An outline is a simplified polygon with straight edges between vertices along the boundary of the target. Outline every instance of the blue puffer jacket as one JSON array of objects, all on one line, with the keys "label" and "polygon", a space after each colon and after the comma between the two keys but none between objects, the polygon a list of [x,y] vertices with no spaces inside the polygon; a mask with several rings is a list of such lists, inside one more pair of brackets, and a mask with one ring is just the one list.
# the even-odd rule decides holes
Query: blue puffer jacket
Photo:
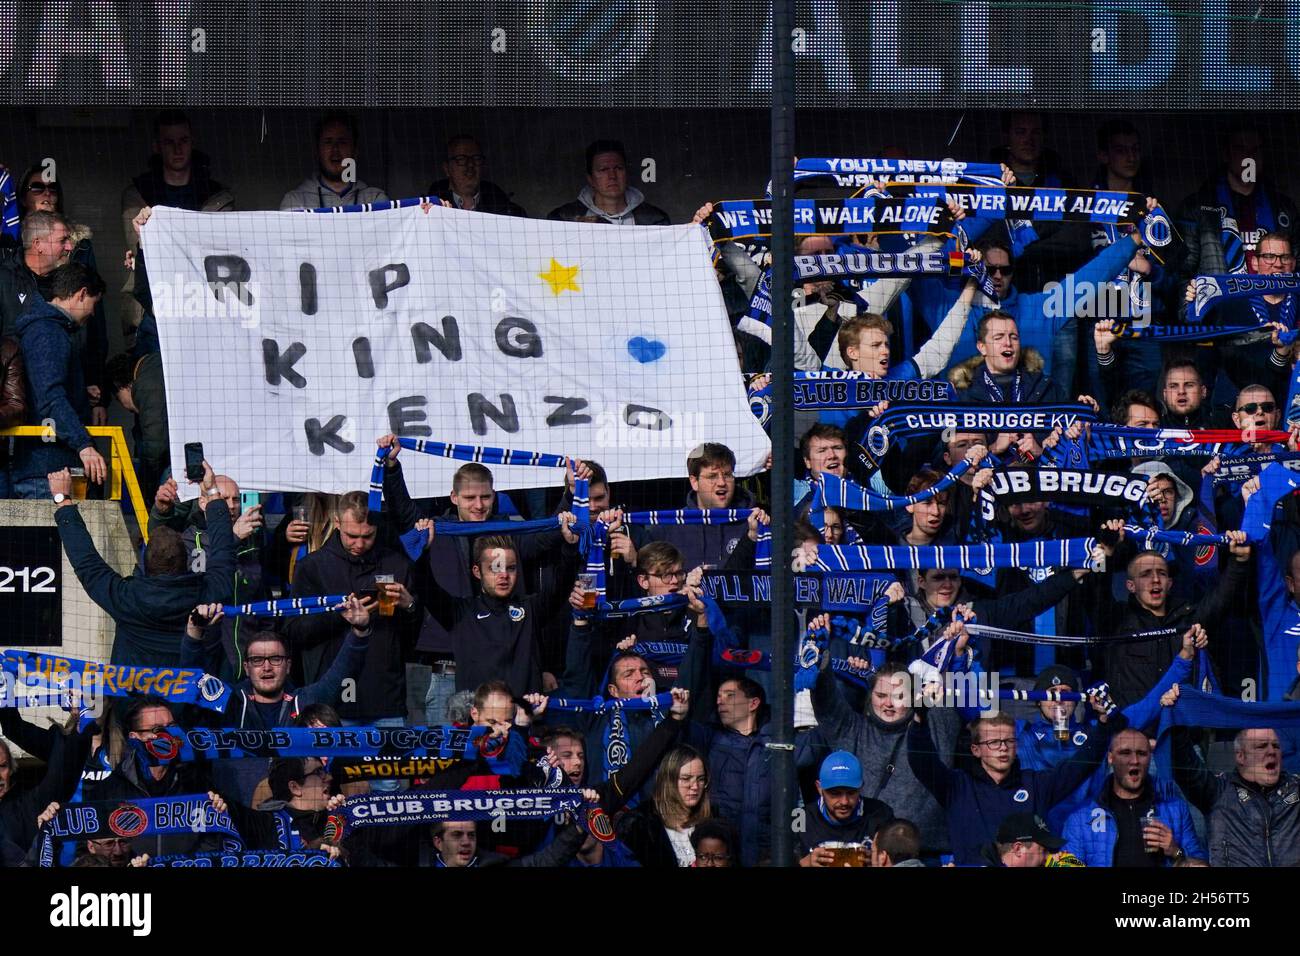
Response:
[{"label": "blue puffer jacket", "polygon": [[760,860],[770,856],[771,785],[767,744],[770,738],[769,725],[765,724],[755,733],[747,737],[729,729],[715,725],[706,729],[707,740],[702,742],[707,755],[711,802],[716,815],[732,823],[739,831],[742,864],[747,867],[757,866]]},{"label": "blue puffer jacket", "polygon": [[[1076,855],[1087,867],[1111,867],[1118,833],[1112,813],[1101,801],[1111,783],[1108,775],[1102,787],[1088,804],[1075,811],[1067,820],[1061,835],[1066,841],[1065,850]],[[1157,818],[1172,829],[1175,842],[1191,857],[1206,859],[1206,854],[1197,837],[1188,806],[1173,782],[1152,777],[1149,781],[1154,788],[1154,811]],[[1172,866],[1172,861],[1166,856],[1164,866]]]}]

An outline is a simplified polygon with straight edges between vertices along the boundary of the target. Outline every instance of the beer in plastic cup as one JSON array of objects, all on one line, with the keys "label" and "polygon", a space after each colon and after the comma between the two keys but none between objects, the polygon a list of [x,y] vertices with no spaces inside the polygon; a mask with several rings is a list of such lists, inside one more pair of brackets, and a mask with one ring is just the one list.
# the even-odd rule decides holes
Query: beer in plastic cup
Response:
[{"label": "beer in plastic cup", "polygon": [[375,574],[374,579],[378,592],[378,611],[381,616],[390,617],[395,613],[398,596],[390,591],[384,586],[395,583],[395,576],[391,574]]},{"label": "beer in plastic cup", "polygon": [[832,867],[866,867],[867,863],[866,845],[859,843],[836,842],[828,842],[820,845],[832,851],[833,858]]},{"label": "beer in plastic cup", "polygon": [[582,610],[595,610],[597,602],[597,576],[592,573],[579,573],[577,579],[583,590],[582,597]]},{"label": "beer in plastic cup", "polygon": [[1070,717],[1069,711],[1065,709],[1064,704],[1059,704],[1056,710],[1053,723],[1054,727],[1054,736],[1057,741],[1063,743],[1070,739],[1069,721]]},{"label": "beer in plastic cup", "polygon": [[70,469],[71,481],[71,497],[76,501],[86,500],[88,492],[88,480],[84,468],[79,467]]}]

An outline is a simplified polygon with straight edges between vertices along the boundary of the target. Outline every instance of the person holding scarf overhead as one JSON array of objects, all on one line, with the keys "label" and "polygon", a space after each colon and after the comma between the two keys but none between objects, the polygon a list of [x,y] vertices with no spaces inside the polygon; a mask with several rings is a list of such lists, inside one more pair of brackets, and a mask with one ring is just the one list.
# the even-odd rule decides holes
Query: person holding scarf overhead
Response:
[{"label": "person holding scarf overhead", "polygon": [[[950,769],[931,746],[926,724],[948,710],[917,708],[908,731],[907,760],[913,774],[945,810],[956,865],[980,865],[982,846],[994,839],[999,823],[1014,812],[1026,811],[1042,815],[1071,794],[1103,761],[1111,734],[1128,726],[1127,718],[1097,692],[1087,696],[1102,726],[1063,763],[1049,770],[1024,770],[1017,759],[1016,723],[1010,715],[1000,712],[971,723],[971,752],[978,762],[973,769]],[[965,624],[955,622],[944,637],[958,639],[958,649],[964,645]]]},{"label": "person holding scarf overhead", "polygon": [[[607,667],[603,664],[608,646],[600,633],[606,629],[582,612],[583,585],[576,584],[569,599],[574,612],[566,652],[566,668],[554,696],[584,699],[598,695],[615,700],[632,700],[654,696],[655,682],[650,662],[630,648],[638,641],[686,642],[687,652],[678,668],[679,684],[687,690],[697,709],[709,678],[714,639],[698,588],[688,585],[677,550],[665,542],[652,543],[641,550],[638,581],[650,597],[682,593],[689,599],[688,608],[638,615],[626,624],[638,631],[619,642]],[[600,784],[621,768],[660,722],[661,716],[652,710],[609,709],[573,715],[588,740],[599,745],[599,762],[593,760],[588,780]]]},{"label": "person holding scarf overhead", "polygon": [[1229,131],[1224,143],[1222,171],[1185,199],[1176,218],[1177,229],[1185,244],[1180,271],[1189,276],[1204,269],[1204,255],[1198,225],[1203,216],[1216,219],[1228,272],[1249,272],[1263,235],[1272,232],[1292,233],[1300,223],[1295,202],[1272,185],[1264,174],[1264,144],[1259,131],[1248,125],[1240,125]]},{"label": "person holding scarf overhead", "polygon": [[[1197,354],[1206,353],[1201,364],[1207,385],[1214,385],[1210,377],[1220,365],[1234,386],[1241,388],[1259,382],[1276,394],[1285,393],[1295,346],[1282,343],[1281,334],[1294,331],[1300,323],[1300,294],[1293,292],[1277,292],[1254,296],[1228,298],[1207,312],[1203,321],[1214,326],[1243,326],[1242,334],[1218,340],[1212,349],[1200,349]],[[1291,236],[1284,232],[1268,232],[1261,237],[1251,258],[1252,273],[1260,276],[1289,275],[1296,272],[1296,257]],[[1188,283],[1184,297],[1187,303],[1195,303],[1197,286],[1193,281]]]}]

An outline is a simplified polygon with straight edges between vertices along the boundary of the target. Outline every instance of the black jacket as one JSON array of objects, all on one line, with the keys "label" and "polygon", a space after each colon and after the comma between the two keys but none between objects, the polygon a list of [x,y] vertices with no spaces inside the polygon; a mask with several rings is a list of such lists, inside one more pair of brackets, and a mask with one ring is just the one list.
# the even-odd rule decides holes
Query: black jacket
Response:
[{"label": "black jacket", "polygon": [[116,627],[111,663],[147,666],[178,666],[185,624],[191,609],[202,603],[230,603],[233,596],[234,542],[229,511],[224,501],[213,499],[205,510],[212,542],[205,573],[186,572],[174,575],[121,577],[100,557],[76,507],[59,507],[54,512],[67,557],[87,595],[113,617]]},{"label": "black jacket", "polygon": [[[210,177],[210,158],[204,153],[195,149],[191,156],[191,167],[190,184],[194,187],[195,204],[187,208],[197,212],[210,197],[228,188]],[[153,206],[162,202],[166,195],[166,185],[163,176],[161,155],[154,154],[149,157],[147,170],[133,178],[132,183],[139,192],[146,205]]]},{"label": "black jacket", "polygon": [[443,595],[436,603],[450,609],[453,619],[450,629],[456,666],[456,690],[473,690],[490,679],[504,679],[514,693],[519,695],[541,691],[541,668],[538,635],[541,628],[541,608],[545,606],[544,598],[535,596],[501,599],[480,592],[470,599],[456,599]]},{"label": "black jacket", "polygon": [[25,263],[22,248],[0,247],[0,336],[13,336],[18,317],[30,308],[47,298],[50,290],[48,276],[38,276],[29,269]]},{"label": "black jacket", "polygon": [[[1196,603],[1185,603],[1171,609],[1163,616],[1157,616],[1141,607],[1131,595],[1116,625],[1109,633],[1121,635],[1171,627],[1176,631],[1165,639],[1104,645],[1104,671],[1112,697],[1118,706],[1125,707],[1141,699],[1156,685],[1182,647],[1181,634],[1196,623],[1201,623],[1209,634],[1211,644],[1226,636],[1215,632],[1215,628],[1229,608],[1232,601],[1243,588],[1248,575],[1248,564],[1230,557],[1216,587]],[[1194,665],[1192,684],[1198,684],[1205,675],[1197,673]]]},{"label": "black jacket", "polygon": [[[512,201],[509,195],[500,187],[489,181],[480,181],[479,202],[473,211],[519,217],[527,217],[526,211],[520,206]],[[454,205],[453,193],[449,180],[445,178],[436,181],[430,185],[428,195],[442,199]]]},{"label": "black jacket", "polygon": [[[476,536],[436,535],[427,548],[417,572],[419,591],[440,591],[457,599],[473,598],[479,588],[471,572],[473,547]],[[398,532],[403,533],[413,527],[420,518],[425,517],[408,493],[400,461],[384,468],[384,498]],[[449,633],[452,624],[450,608],[433,606],[430,615],[424,619],[419,637],[418,650],[443,655],[453,653],[453,643]],[[576,555],[576,549],[565,542],[560,530],[512,536],[519,561],[522,565],[557,551]],[[521,572],[514,595],[518,600],[523,600],[525,575]],[[456,511],[450,511],[441,517],[456,519]]]},{"label": "black jacket", "polygon": [[[44,777],[35,787],[10,790],[0,801],[0,843],[7,840],[24,849],[30,846],[36,835],[36,818],[52,802],[67,803],[75,791],[91,747],[90,733],[73,735],[58,733],[53,736],[53,744]],[[11,767],[11,772],[16,773],[16,768]]]},{"label": "black jacket", "polygon": [[[179,795],[206,794],[211,788],[209,773],[210,765],[203,762],[169,764],[161,780],[156,780],[141,767],[134,751],[128,749],[121,762],[104,781],[83,788],[84,801],[123,801]],[[172,854],[191,854],[222,849],[223,834],[210,832],[166,835],[141,836],[132,841],[132,856],[147,853],[153,856]]]},{"label": "black jacket", "polygon": [[[373,631],[363,666],[357,680],[355,701],[344,700],[338,710],[345,719],[369,720],[406,715],[405,649],[413,642],[421,617],[418,601],[408,612],[398,608],[390,618],[372,614]],[[292,588],[293,597],[352,593],[374,588],[374,576],[379,573],[393,574],[394,580],[410,589],[410,564],[405,555],[378,542],[363,556],[354,557],[345,550],[336,530],[321,548],[299,561]],[[301,683],[312,684],[320,680],[336,658],[351,628],[338,612],[290,618],[284,629],[294,644],[293,654],[301,662]]]}]

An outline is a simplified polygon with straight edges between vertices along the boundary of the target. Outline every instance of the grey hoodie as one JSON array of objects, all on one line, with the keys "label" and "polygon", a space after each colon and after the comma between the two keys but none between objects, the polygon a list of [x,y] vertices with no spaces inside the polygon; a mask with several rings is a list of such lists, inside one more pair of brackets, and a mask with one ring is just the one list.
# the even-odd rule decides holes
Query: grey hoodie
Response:
[{"label": "grey hoodie", "polygon": [[1173,529],[1178,527],[1180,521],[1186,513],[1194,498],[1193,490],[1181,479],[1174,472],[1165,462],[1156,460],[1143,462],[1131,468],[1131,473],[1145,475],[1149,479],[1157,475],[1162,475],[1172,480],[1176,491],[1176,502],[1171,518],[1167,523],[1168,528]]},{"label": "grey hoodie", "polygon": [[634,187],[628,186],[625,191],[626,207],[618,214],[610,214],[600,209],[595,203],[593,189],[588,185],[582,188],[576,201],[564,204],[551,212],[548,219],[573,221],[586,216],[593,216],[605,222],[616,225],[668,225],[670,220],[664,211],[645,201],[644,194]]}]

